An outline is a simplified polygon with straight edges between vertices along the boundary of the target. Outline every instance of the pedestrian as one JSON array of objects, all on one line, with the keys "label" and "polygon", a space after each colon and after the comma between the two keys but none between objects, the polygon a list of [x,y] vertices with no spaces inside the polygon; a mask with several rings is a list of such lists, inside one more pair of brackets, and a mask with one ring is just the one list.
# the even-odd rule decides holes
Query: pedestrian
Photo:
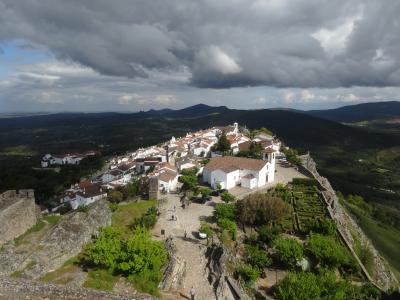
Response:
[{"label": "pedestrian", "polygon": [[185,229],[184,233],[184,237],[186,240],[187,236],[187,231]]},{"label": "pedestrian", "polygon": [[174,212],[176,211],[176,206],[175,204],[173,208]]},{"label": "pedestrian", "polygon": [[194,286],[192,286],[190,292],[191,300],[195,300],[195,293]]}]

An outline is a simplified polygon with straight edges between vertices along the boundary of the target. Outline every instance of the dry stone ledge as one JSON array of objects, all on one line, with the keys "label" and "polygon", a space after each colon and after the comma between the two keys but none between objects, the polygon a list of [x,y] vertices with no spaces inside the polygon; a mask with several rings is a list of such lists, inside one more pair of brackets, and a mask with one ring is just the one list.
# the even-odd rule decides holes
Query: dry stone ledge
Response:
[{"label": "dry stone ledge", "polygon": [[169,254],[169,262],[165,272],[163,280],[160,282],[159,287],[162,290],[166,291],[175,290],[179,290],[183,288],[183,280],[186,274],[186,261],[181,256],[177,255],[177,251],[176,247],[172,238],[168,238],[166,242],[166,247]]},{"label": "dry stone ledge", "polygon": [[15,272],[19,273],[21,277],[32,279],[37,279],[48,273],[57,269],[62,266],[64,262],[80,253],[84,245],[90,242],[93,236],[98,234],[99,228],[110,225],[112,213],[106,200],[100,200],[90,205],[87,212],[74,212],[62,217],[61,221],[50,230],[35,246],[33,250],[27,249],[22,251],[18,250],[16,246],[8,244],[0,254],[0,275],[10,275]]},{"label": "dry stone ledge", "polygon": [[0,245],[1,245],[9,241],[22,234],[36,223],[37,219],[37,209],[35,204],[34,191],[29,189],[25,190],[9,190],[0,194]]},{"label": "dry stone ledge", "polygon": [[7,277],[0,277],[0,300],[27,300],[25,299],[33,300],[80,300],[153,300],[158,299],[151,296],[135,294],[136,295],[131,295],[107,292],[91,289],[52,284],[47,284],[30,280],[6,278]]}]

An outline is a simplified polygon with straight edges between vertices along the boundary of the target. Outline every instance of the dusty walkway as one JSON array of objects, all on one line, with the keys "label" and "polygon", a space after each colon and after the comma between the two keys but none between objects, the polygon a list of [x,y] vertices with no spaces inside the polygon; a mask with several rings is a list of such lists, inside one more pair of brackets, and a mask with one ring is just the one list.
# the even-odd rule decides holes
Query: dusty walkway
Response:
[{"label": "dusty walkway", "polygon": [[[186,271],[186,275],[184,279],[183,290],[178,292],[183,295],[182,299],[185,299],[185,296],[190,297],[190,291],[193,285],[195,292],[195,299],[215,299],[215,295],[212,288],[207,279],[207,272],[205,268],[206,264],[206,259],[204,254],[206,250],[206,241],[198,239],[197,233],[200,226],[200,221],[208,217],[212,216],[214,208],[213,207],[214,202],[212,201],[207,204],[199,204],[193,203],[186,209],[181,209],[179,196],[175,195],[167,195],[167,200],[160,209],[161,214],[157,223],[153,230],[153,234],[158,238],[163,238],[161,235],[161,229],[164,229],[166,238],[170,235],[174,238],[178,253],[177,254],[185,259],[187,264]],[[177,217],[176,221],[171,220],[173,215]],[[187,239],[184,238],[185,230],[187,233]]]}]

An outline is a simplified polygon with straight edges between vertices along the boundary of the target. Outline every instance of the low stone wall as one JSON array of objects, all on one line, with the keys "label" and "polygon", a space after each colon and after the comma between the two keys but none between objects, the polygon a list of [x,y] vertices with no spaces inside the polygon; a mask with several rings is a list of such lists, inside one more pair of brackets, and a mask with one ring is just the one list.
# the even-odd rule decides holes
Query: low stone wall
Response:
[{"label": "low stone wall", "polygon": [[58,299],[69,300],[134,300],[155,300],[156,298],[151,296],[135,294],[135,295],[120,294],[107,292],[84,288],[65,286],[64,285],[48,284],[28,280],[18,279],[13,279],[5,277],[0,277],[0,299],[9,300],[20,300],[24,299],[37,300],[54,300]]},{"label": "low stone wall", "polygon": [[[336,221],[339,234],[358,262],[362,270],[368,279],[382,289],[386,291],[393,287],[398,287],[399,283],[396,277],[390,270],[385,260],[380,255],[371,242],[350,215],[344,207],[340,204],[339,200],[328,179],[320,175],[317,170],[317,165],[309,154],[301,157],[303,167],[318,181],[323,189],[322,195],[327,205],[328,211],[331,217]],[[365,267],[359,259],[354,250],[355,241],[359,242],[366,247],[372,252],[374,259],[374,274],[369,274]]]},{"label": "low stone wall", "polygon": [[0,245],[12,240],[23,233],[34,225],[37,221],[35,200],[33,190],[21,190],[19,191],[11,190],[0,194]]}]

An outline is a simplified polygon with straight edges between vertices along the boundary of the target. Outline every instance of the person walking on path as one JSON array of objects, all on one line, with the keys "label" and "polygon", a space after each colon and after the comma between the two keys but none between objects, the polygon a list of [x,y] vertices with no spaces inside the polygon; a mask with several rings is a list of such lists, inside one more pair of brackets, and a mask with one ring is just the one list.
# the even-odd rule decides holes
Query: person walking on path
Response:
[{"label": "person walking on path", "polygon": [[190,292],[191,300],[195,300],[195,293],[194,286],[192,286]]}]

